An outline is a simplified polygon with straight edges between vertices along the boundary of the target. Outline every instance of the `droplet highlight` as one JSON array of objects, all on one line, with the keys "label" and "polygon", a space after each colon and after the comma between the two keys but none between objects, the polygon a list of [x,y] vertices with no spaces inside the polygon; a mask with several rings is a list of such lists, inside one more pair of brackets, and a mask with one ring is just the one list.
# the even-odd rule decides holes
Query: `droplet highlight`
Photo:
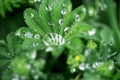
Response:
[{"label": "droplet highlight", "polygon": [[26,32],[24,36],[28,38],[32,38],[33,36],[34,35],[30,32]]}]

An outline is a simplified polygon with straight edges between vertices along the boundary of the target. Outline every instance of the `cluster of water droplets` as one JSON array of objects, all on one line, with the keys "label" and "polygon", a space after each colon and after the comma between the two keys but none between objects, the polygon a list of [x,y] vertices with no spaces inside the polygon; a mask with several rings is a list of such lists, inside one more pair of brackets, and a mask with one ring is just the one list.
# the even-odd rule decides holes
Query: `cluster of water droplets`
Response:
[{"label": "cluster of water droplets", "polygon": [[48,33],[50,34],[46,34],[43,39],[44,44],[47,46],[53,45],[60,46],[64,44],[65,42],[64,38],[60,35],[56,33]]}]

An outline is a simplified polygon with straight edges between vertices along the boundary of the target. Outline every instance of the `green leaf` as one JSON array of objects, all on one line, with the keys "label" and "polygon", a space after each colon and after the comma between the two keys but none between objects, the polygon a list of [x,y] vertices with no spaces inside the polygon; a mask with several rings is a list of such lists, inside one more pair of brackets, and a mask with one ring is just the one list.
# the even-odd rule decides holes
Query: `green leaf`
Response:
[{"label": "green leaf", "polygon": [[20,43],[21,45],[21,39],[19,39],[16,35],[15,37],[14,33],[11,33],[7,35],[7,40],[8,48],[10,52],[11,57],[12,56],[15,56],[16,55],[20,52],[21,48]]},{"label": "green leaf", "polygon": [[30,9],[26,9],[24,13],[25,23],[26,21],[26,23],[29,27],[30,28],[36,31],[41,35],[43,35],[41,36],[45,35],[45,33],[50,32],[46,30],[49,30],[44,27],[46,27],[45,23],[40,17],[37,12],[33,9],[29,8]]}]

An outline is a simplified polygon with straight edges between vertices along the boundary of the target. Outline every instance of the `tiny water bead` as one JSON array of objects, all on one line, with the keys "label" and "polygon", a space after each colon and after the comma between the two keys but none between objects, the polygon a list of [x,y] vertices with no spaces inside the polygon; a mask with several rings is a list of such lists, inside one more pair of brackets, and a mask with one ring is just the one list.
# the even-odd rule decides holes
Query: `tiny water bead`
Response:
[{"label": "tiny water bead", "polygon": [[68,32],[69,28],[70,27],[66,27],[64,30],[64,32]]},{"label": "tiny water bead", "polygon": [[65,9],[62,9],[61,12],[61,14],[65,15],[67,13]]},{"label": "tiny water bead", "polygon": [[30,32],[25,32],[24,36],[28,38],[32,38],[33,36],[34,35]]},{"label": "tiny water bead", "polygon": [[85,70],[85,63],[81,63],[79,66],[80,71],[81,70]]},{"label": "tiny water bead", "polygon": [[45,51],[48,52],[54,51],[53,50],[53,48],[49,46],[50,47],[47,47]]},{"label": "tiny water bead", "polygon": [[39,43],[34,42],[32,46],[33,47],[35,47],[39,45]]},{"label": "tiny water bead", "polygon": [[65,3],[61,4],[64,6],[62,7],[66,7],[66,4]]},{"label": "tiny water bead", "polygon": [[34,0],[34,2],[40,2],[42,0]]},{"label": "tiny water bead", "polygon": [[30,13],[30,18],[33,18],[34,16],[34,14],[32,13]]},{"label": "tiny water bead", "polygon": [[75,15],[75,21],[80,21],[80,15]]},{"label": "tiny water bead", "polygon": [[63,23],[63,19],[60,19],[58,22],[61,27]]},{"label": "tiny water bead", "polygon": [[40,39],[40,35],[39,34],[35,34],[34,37],[34,39]]},{"label": "tiny water bead", "polygon": [[48,11],[52,11],[52,8],[49,4],[45,9]]},{"label": "tiny water bead", "polygon": [[88,34],[91,36],[95,34],[96,32],[96,30],[94,29],[90,29],[92,30],[88,31]]},{"label": "tiny water bead", "polygon": [[65,42],[64,38],[60,35],[56,33],[48,33],[50,34],[46,34],[43,39],[43,43],[47,46],[53,45],[60,46],[64,44]]}]

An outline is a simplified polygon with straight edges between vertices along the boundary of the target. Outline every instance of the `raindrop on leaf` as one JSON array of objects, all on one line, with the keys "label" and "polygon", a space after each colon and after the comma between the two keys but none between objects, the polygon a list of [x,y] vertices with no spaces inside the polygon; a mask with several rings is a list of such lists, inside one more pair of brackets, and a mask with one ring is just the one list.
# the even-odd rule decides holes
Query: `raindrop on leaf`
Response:
[{"label": "raindrop on leaf", "polygon": [[39,34],[35,34],[34,37],[34,39],[40,39],[40,35]]},{"label": "raindrop on leaf", "polygon": [[60,19],[58,22],[61,27],[63,23],[63,19]]},{"label": "raindrop on leaf", "polygon": [[50,34],[46,34],[43,39],[43,43],[47,46],[53,45],[60,46],[64,44],[65,42],[64,38],[60,35],[56,33],[48,33]]},{"label": "raindrop on leaf", "polygon": [[61,12],[61,14],[65,15],[67,13],[65,9],[62,9]]},{"label": "raindrop on leaf", "polygon": [[27,32],[23,35],[28,38],[32,38],[33,36],[34,35],[30,32]]},{"label": "raindrop on leaf", "polygon": [[32,13],[30,13],[30,18],[33,18],[34,16],[34,14]]},{"label": "raindrop on leaf", "polygon": [[81,63],[79,66],[80,71],[81,70],[85,70],[85,63]]},{"label": "raindrop on leaf", "polygon": [[75,21],[80,21],[80,15],[75,15]]}]

